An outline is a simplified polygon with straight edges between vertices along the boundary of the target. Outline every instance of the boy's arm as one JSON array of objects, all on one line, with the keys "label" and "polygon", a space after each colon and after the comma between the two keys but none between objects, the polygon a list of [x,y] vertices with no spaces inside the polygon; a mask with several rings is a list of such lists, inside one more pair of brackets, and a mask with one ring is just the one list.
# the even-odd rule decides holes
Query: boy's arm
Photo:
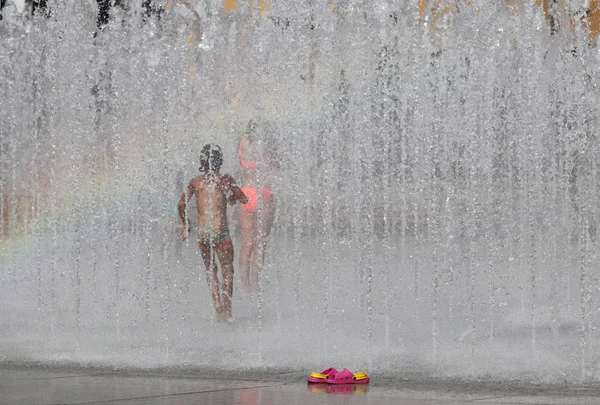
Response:
[{"label": "boy's arm", "polygon": [[181,240],[185,240],[190,230],[189,221],[186,214],[186,209],[187,203],[194,193],[195,192],[195,188],[192,180],[187,188],[185,193],[182,194],[180,199],[178,203],[178,210],[183,226],[182,232],[180,238]]},{"label": "boy's arm", "polygon": [[232,203],[232,204],[235,203],[235,200],[239,201],[243,204],[247,203],[249,199],[237,185],[233,185],[231,189],[232,189],[232,196],[234,199]]},{"label": "boy's arm", "polygon": [[237,200],[244,204],[248,202],[248,198],[243,192],[236,184],[234,179],[231,176],[227,175],[225,177],[227,187],[231,194],[228,199],[228,201],[232,206]]}]

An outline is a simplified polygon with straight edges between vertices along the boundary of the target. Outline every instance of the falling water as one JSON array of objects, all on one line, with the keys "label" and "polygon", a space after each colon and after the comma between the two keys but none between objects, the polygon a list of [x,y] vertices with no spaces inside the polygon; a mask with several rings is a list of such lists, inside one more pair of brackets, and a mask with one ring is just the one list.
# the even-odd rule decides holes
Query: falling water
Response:
[{"label": "falling water", "polygon": [[[115,8],[109,25],[95,36],[95,12],[74,2],[50,2],[51,16],[0,20],[0,301],[0,361],[137,367],[215,368],[232,370],[343,367],[397,375],[553,381],[591,381],[598,380],[600,304],[596,297],[600,282],[597,233],[599,186],[597,123],[599,61],[597,49],[587,45],[580,24],[551,36],[542,11],[529,4],[516,14],[502,2],[476,2],[438,20],[435,27],[415,13],[409,2],[387,1],[303,2],[258,10],[252,2],[238,0],[238,10],[225,12],[223,2],[205,2],[201,21],[180,3],[145,21],[136,10]],[[242,183],[237,144],[251,118],[260,123],[256,134],[277,151],[279,165],[271,184],[277,204],[276,220],[267,241],[258,289],[251,295],[241,294],[238,262],[241,243],[237,206],[229,209],[235,254],[234,325],[216,323],[201,257],[195,241],[181,242],[176,202],[197,169],[200,148],[209,141],[220,144],[225,154],[224,170]],[[192,227],[197,215],[189,209]]]}]

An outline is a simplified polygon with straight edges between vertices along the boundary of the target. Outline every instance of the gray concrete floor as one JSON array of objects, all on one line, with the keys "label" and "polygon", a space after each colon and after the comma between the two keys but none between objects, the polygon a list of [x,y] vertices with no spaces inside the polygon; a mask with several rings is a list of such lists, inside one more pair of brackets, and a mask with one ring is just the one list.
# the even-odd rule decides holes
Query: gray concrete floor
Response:
[{"label": "gray concrete floor", "polygon": [[285,405],[306,404],[342,404],[455,405],[462,404],[501,405],[510,404],[565,405],[600,404],[600,387],[521,387],[496,385],[495,387],[466,385],[410,383],[382,377],[378,383],[376,376],[372,376],[372,382],[367,386],[355,386],[307,385],[299,375],[262,376],[238,374],[230,378],[220,375],[189,374],[184,376],[149,374],[139,375],[107,373],[79,370],[59,370],[2,368],[0,372],[0,405],[108,404],[122,405],[232,405],[281,404]]}]

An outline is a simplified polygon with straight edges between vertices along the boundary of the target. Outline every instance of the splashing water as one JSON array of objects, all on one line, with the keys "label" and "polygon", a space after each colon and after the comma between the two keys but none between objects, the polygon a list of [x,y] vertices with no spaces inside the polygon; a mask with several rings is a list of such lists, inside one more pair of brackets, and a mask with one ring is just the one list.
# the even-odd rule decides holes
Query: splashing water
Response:
[{"label": "splashing water", "polygon": [[[408,3],[337,1],[334,14],[327,2],[296,2],[261,14],[243,2],[226,14],[221,2],[206,3],[199,21],[191,11],[178,4],[144,23],[135,10],[115,12],[108,26],[94,38],[96,15],[78,2],[52,3],[50,17],[0,23],[0,136],[0,361],[87,364],[120,367],[220,368],[233,370],[344,367],[398,375],[502,380],[585,381],[598,379],[599,268],[597,231],[599,186],[597,129],[599,96],[595,79],[600,76],[597,50],[586,45],[579,27],[550,36],[543,14],[532,5],[515,14],[501,2],[474,2],[433,29],[415,20]],[[233,301],[235,325],[216,324],[201,258],[195,242],[178,242],[177,200],[196,171],[200,148],[209,141],[221,144],[225,156],[223,170],[241,181],[236,146],[250,118],[267,124],[257,129],[277,152],[280,164],[273,185],[278,213],[267,245],[257,295],[241,295],[237,274]],[[241,244],[236,207],[230,219],[236,256]]]}]

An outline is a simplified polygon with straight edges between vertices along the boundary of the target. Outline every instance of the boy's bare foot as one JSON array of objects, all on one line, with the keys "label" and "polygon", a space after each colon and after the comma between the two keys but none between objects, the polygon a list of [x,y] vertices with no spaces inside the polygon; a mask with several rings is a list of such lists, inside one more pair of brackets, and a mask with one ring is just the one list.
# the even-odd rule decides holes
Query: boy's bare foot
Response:
[{"label": "boy's bare foot", "polygon": [[232,315],[231,311],[223,311],[223,318],[221,319],[227,323],[233,323],[234,321],[234,319]]},{"label": "boy's bare foot", "polygon": [[231,313],[229,312],[228,314],[226,311],[222,311],[220,312],[216,312],[216,321],[218,322],[233,323],[234,321],[234,319]]}]

